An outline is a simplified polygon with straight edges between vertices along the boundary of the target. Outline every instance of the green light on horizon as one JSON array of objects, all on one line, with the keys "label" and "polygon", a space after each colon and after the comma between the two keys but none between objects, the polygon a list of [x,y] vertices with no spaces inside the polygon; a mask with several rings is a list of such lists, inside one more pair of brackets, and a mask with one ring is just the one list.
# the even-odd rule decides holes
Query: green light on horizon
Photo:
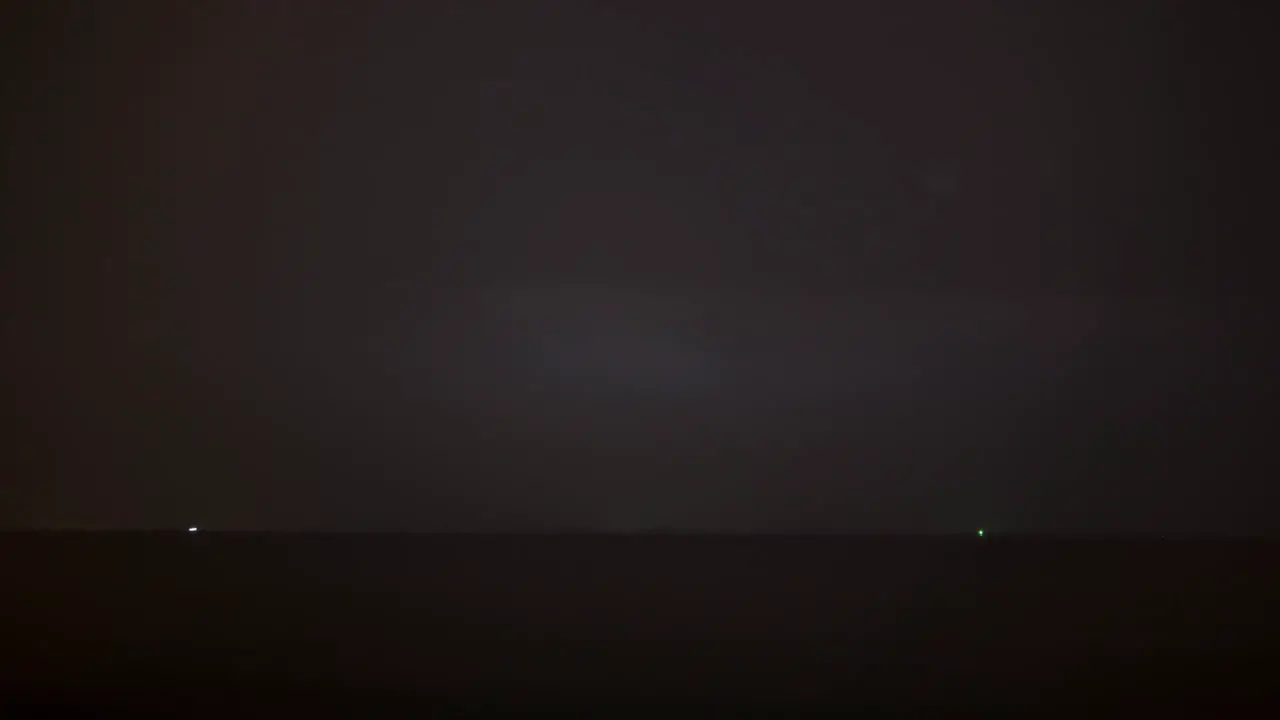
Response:
[{"label": "green light on horizon", "polygon": [[983,529],[978,529],[977,533],[980,537],[984,536],[985,532]]}]

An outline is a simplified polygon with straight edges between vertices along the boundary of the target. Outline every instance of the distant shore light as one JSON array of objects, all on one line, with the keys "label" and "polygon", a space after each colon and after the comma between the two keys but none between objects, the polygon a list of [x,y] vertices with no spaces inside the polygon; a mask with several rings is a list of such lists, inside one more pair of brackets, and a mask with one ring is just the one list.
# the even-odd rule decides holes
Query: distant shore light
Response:
[{"label": "distant shore light", "polygon": [[985,532],[983,529],[978,529],[977,533],[979,537],[984,536]]},{"label": "distant shore light", "polygon": [[197,532],[199,528],[195,527],[189,527],[187,532],[193,533]]}]

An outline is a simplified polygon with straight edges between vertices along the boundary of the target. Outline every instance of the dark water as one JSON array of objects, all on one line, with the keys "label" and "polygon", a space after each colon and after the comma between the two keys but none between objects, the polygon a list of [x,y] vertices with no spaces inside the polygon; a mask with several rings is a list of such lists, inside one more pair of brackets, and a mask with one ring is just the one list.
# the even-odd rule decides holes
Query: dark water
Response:
[{"label": "dark water", "polygon": [[1267,703],[1280,672],[1280,543],[1221,539],[918,538],[880,537],[260,535],[204,534],[11,535],[0,538],[0,566],[4,573],[0,659],[5,702],[76,703],[99,709],[112,703],[222,713],[246,703],[260,710],[280,701],[364,708],[405,703],[607,703],[628,708],[668,702],[803,706],[831,703],[889,707],[1093,709],[1128,699],[1180,708]]}]

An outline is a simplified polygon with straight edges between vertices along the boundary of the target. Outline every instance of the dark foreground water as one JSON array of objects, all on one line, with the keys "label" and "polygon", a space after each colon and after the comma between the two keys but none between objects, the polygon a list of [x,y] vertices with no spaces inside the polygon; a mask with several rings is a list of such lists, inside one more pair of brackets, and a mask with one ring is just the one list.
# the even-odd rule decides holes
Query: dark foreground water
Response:
[{"label": "dark foreground water", "polygon": [[1187,711],[1277,704],[1280,687],[1280,543],[1242,540],[1149,539],[821,537],[289,535],[205,534],[0,535],[3,603],[0,607],[0,703],[16,707],[148,708],[186,714],[269,714],[294,703],[364,713],[377,708],[577,705],[618,709],[725,702],[747,707],[869,707],[1090,712],[1147,706]]}]

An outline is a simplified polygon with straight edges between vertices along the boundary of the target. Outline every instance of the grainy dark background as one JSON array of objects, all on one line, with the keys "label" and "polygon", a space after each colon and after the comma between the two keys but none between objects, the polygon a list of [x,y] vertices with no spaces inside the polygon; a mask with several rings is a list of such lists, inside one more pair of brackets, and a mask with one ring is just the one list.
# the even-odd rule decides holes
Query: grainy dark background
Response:
[{"label": "grainy dark background", "polygon": [[583,529],[848,530],[1275,531],[1273,325],[1269,318],[1274,150],[1261,20],[1242,3],[914,2],[803,3],[231,2],[56,2],[5,7],[5,389],[13,419],[0,522],[9,527],[439,530]]},{"label": "grainy dark background", "polygon": [[[1097,714],[1103,702],[1127,697],[1211,716],[1269,700],[1277,663],[1275,546],[1225,537],[1277,531],[1272,237],[1276,155],[1265,6],[1238,2],[507,2],[6,2],[3,6],[0,389],[9,415],[0,480],[0,528],[178,530],[177,534],[31,533],[0,536],[0,711],[22,702],[241,715],[307,699],[360,713],[398,702],[722,699],[796,707],[835,696],[899,709],[926,703]],[[484,531],[607,531],[598,535],[484,535]],[[470,536],[384,534],[463,530]]]}]

